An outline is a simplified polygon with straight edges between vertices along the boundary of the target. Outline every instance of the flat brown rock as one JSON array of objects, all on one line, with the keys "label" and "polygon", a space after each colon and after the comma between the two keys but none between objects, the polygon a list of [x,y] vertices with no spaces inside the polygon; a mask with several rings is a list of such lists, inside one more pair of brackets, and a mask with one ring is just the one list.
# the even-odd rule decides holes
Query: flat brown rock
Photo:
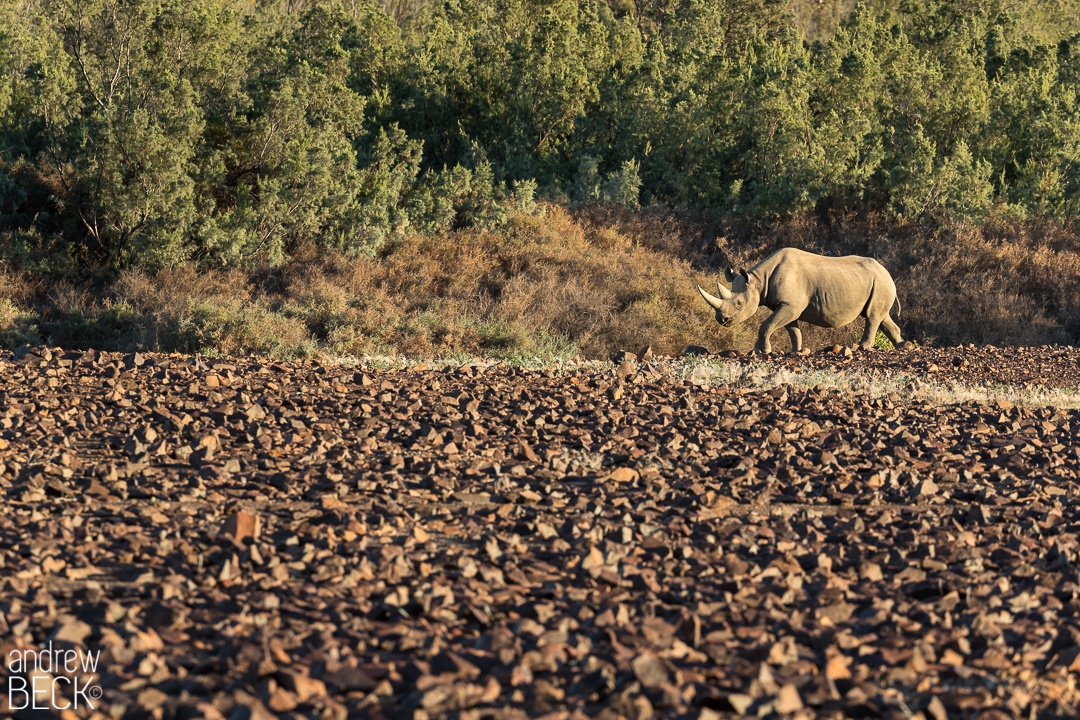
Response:
[{"label": "flat brown rock", "polygon": [[247,538],[257,539],[261,526],[258,516],[248,512],[239,511],[229,515],[224,522],[221,529],[221,534],[230,536],[235,540],[240,542]]}]

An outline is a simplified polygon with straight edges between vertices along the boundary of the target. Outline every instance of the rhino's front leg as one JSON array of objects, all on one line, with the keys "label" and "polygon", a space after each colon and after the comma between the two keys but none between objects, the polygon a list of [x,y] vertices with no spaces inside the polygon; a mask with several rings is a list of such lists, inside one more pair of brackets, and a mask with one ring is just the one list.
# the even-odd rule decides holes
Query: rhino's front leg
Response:
[{"label": "rhino's front leg", "polygon": [[777,329],[788,325],[797,320],[802,311],[788,304],[780,304],[774,309],[774,313],[760,326],[759,337],[755,348],[755,352],[771,353],[770,335]]}]

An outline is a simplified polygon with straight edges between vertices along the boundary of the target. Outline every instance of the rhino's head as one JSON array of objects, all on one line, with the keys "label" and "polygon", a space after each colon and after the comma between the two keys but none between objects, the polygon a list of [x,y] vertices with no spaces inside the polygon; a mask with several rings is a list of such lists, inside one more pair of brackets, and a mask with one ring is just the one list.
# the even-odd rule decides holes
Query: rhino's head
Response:
[{"label": "rhino's head", "polygon": [[732,268],[725,271],[725,278],[733,285],[730,291],[717,281],[719,297],[710,294],[698,286],[698,291],[709,305],[714,308],[716,320],[722,325],[729,326],[743,322],[751,318],[757,311],[760,299],[759,294],[748,288],[749,282],[749,276],[745,270],[736,271]]}]

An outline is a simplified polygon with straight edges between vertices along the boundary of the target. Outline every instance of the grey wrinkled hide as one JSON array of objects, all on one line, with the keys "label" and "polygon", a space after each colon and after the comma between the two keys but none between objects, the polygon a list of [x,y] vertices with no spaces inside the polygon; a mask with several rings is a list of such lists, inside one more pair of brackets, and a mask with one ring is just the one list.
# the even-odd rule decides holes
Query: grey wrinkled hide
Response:
[{"label": "grey wrinkled hide", "polygon": [[724,325],[732,325],[750,319],[761,305],[774,312],[761,326],[755,351],[771,352],[770,336],[778,327],[788,328],[794,352],[802,349],[802,338],[798,325],[800,321],[827,328],[843,327],[861,316],[867,320],[861,346],[872,348],[879,326],[896,346],[903,342],[899,328],[888,314],[897,299],[895,285],[888,271],[874,259],[857,256],[827,257],[787,247],[774,253],[747,271],[727,271],[726,277],[733,287],[729,290],[717,283],[720,296],[716,297],[697,287],[702,296],[715,310],[717,321]]}]

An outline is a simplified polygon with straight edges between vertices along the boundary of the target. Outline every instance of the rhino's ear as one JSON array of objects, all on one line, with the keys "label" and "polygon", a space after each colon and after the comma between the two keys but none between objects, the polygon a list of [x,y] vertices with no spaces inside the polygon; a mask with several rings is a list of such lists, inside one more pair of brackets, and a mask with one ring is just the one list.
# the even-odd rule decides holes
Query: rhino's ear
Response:
[{"label": "rhino's ear", "polygon": [[748,271],[744,268],[745,269],[740,269],[738,274],[742,276],[747,282],[749,279]]},{"label": "rhino's ear", "polygon": [[733,282],[733,281],[738,274],[735,268],[730,267],[724,271],[724,275],[727,282],[729,283]]}]

